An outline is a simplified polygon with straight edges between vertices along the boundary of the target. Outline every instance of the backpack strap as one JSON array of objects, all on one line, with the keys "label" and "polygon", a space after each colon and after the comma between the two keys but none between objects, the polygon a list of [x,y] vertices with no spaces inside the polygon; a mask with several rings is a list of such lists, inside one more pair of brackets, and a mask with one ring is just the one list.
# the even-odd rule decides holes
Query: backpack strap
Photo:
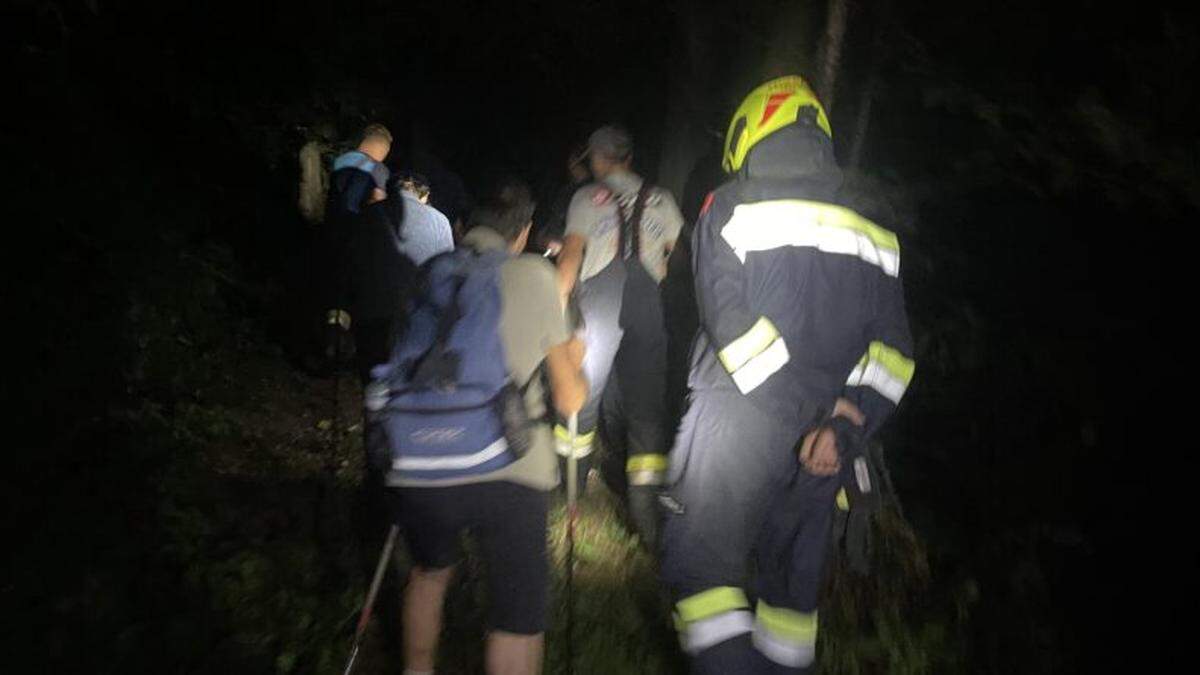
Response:
[{"label": "backpack strap", "polygon": [[[636,256],[640,259],[641,249],[640,235],[641,223],[645,206],[652,186],[645,180],[635,199],[630,217],[627,219],[618,199],[616,206],[620,227],[618,231],[618,254],[626,260]],[[629,242],[628,248],[625,244]]]},{"label": "backpack strap", "polygon": [[353,168],[369,174],[374,174],[375,168],[377,163],[364,153],[356,150],[344,153],[335,159],[333,171],[338,171],[345,168]]}]

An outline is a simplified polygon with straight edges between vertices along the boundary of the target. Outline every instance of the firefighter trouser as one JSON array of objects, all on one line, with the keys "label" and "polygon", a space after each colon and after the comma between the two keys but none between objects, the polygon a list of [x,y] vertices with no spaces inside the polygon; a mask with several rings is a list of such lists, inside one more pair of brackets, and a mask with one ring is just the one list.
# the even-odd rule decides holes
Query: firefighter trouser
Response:
[{"label": "firefighter trouser", "polygon": [[[577,299],[584,320],[587,349],[583,368],[590,387],[588,402],[580,413],[575,450],[578,456],[588,456],[594,447],[597,431],[603,438],[608,462],[618,461],[624,468],[620,479],[608,481],[619,493],[628,488],[630,510],[636,524],[647,541],[654,542],[657,530],[655,493],[664,481],[667,464],[665,452],[667,448],[666,413],[667,339],[658,285],[640,264],[616,260],[580,286]],[[572,450],[563,424],[556,430],[560,455],[567,455]]]},{"label": "firefighter trouser", "polygon": [[814,477],[800,468],[795,451],[804,429],[762,413],[737,392],[697,392],[681,423],[672,456],[663,539],[662,576],[676,601],[676,620],[684,650],[691,658],[693,673],[799,673],[813,662],[817,630],[817,604],[839,477]]}]

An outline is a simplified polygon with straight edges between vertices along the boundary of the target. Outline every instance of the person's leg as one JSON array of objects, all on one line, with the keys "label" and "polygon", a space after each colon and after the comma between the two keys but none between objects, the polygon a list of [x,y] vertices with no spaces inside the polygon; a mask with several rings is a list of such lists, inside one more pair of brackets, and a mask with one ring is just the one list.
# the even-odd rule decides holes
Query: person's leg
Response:
[{"label": "person's leg", "polygon": [[439,637],[441,632],[443,608],[446,592],[454,572],[454,567],[435,569],[413,567],[404,594],[404,607],[402,616],[404,661],[408,670],[419,672],[433,672],[435,664]]},{"label": "person's leg", "polygon": [[548,601],[549,570],[546,546],[547,495],[543,492],[507,482],[480,484],[476,532],[486,565],[491,605],[489,612],[489,633],[486,645],[487,672],[492,675],[533,675],[540,672]]},{"label": "person's leg", "polygon": [[432,672],[435,666],[445,595],[459,557],[458,536],[465,524],[464,512],[467,500],[464,493],[470,486],[436,488],[399,488],[392,504],[395,521],[400,524],[414,562],[403,596],[402,623],[402,640],[405,664],[408,671],[414,673]]},{"label": "person's leg", "polygon": [[599,463],[603,481],[615,495],[627,496],[628,486],[625,469],[627,461],[627,433],[620,395],[620,384],[613,372],[603,393],[597,430],[601,446]]},{"label": "person's leg", "polygon": [[607,470],[606,482],[620,486],[614,491],[625,496],[625,505],[633,528],[649,551],[656,551],[661,517],[657,501],[667,470],[664,435],[658,429],[654,429],[655,405],[641,401],[644,410],[636,410],[626,394],[627,389],[638,390],[640,383],[628,375],[622,377],[620,369],[614,368],[602,403],[600,433],[604,454],[604,464]]},{"label": "person's leg", "polygon": [[544,649],[544,634],[526,635],[509,633],[502,631],[491,631],[487,637],[486,650],[486,670],[489,675],[533,675],[540,673]]},{"label": "person's leg", "polygon": [[788,455],[779,451],[780,424],[734,395],[698,394],[683,421],[672,453],[671,484],[665,496],[668,509],[663,531],[661,574],[676,601],[675,612],[683,650],[690,656],[694,673],[727,673],[734,675],[759,672],[760,662],[750,642],[754,616],[744,588],[749,575],[748,562],[769,503],[763,496],[774,494],[787,484],[781,472]]},{"label": "person's leg", "polygon": [[[628,487],[626,503],[631,517],[643,541],[653,550],[658,538],[660,519],[658,498],[666,477],[670,436],[666,426],[667,410],[667,336],[658,285],[641,264],[629,264],[620,323],[624,331],[622,344],[615,358],[611,380],[617,384],[614,411],[619,416],[625,453],[623,467]],[[610,407],[607,396],[605,406]]]},{"label": "person's leg", "polygon": [[762,659],[766,672],[795,674],[807,672],[814,660],[818,625],[817,610],[839,480],[837,476],[817,477],[797,467],[791,484],[780,493],[770,508],[756,547],[757,601],[753,643]]},{"label": "person's leg", "polygon": [[614,357],[620,345],[623,334],[619,324],[619,315],[621,304],[621,292],[624,282],[624,267],[610,264],[604,271],[580,285],[576,298],[584,323],[584,340],[587,348],[582,367],[583,372],[589,384],[589,397],[577,416],[578,424],[574,447],[570,443],[567,420],[561,417],[555,425],[556,449],[561,459],[559,468],[565,470],[565,460],[572,452],[582,460],[579,467],[581,484],[586,474],[584,463],[589,466],[594,452],[602,397],[610,375]]},{"label": "person's leg", "polygon": [[639,355],[620,353],[612,379],[616,386],[620,405],[613,406],[619,412],[625,450],[624,468],[627,486],[627,506],[631,517],[642,539],[651,550],[656,550],[662,515],[657,501],[666,480],[668,465],[669,436],[666,427],[665,349],[654,348],[653,341],[643,341],[638,347]]}]

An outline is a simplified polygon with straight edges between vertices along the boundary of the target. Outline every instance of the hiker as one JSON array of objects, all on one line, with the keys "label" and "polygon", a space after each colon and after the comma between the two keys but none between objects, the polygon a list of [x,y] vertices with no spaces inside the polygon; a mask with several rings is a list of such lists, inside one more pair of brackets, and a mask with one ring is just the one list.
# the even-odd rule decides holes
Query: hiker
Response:
[{"label": "hiker", "polygon": [[605,473],[611,487],[627,496],[630,515],[643,541],[653,549],[658,529],[657,492],[665,476],[669,438],[666,397],[667,337],[659,286],[666,273],[668,259],[682,226],[682,215],[669,191],[654,186],[632,171],[633,143],[630,134],[616,126],[603,126],[589,137],[587,155],[594,182],[576,191],[568,210],[564,242],[558,261],[559,287],[564,299],[573,291],[584,322],[588,353],[585,369],[589,378],[591,397],[579,417],[579,431],[574,448],[570,447],[563,425],[556,427],[559,453],[565,457],[573,452],[581,458],[581,481],[586,475],[598,427],[607,461],[620,466]]},{"label": "hiker", "polygon": [[[865,445],[901,399],[913,375],[912,343],[904,306],[897,236],[832,201],[841,182],[826,114],[806,83],[799,77],[783,77],[756,88],[734,113],[726,138],[723,168],[733,179],[707,197],[693,236],[693,265],[701,328],[693,350],[690,404],[676,437],[665,505],[661,575],[673,595],[683,648],[692,660],[692,672],[729,674],[802,672],[813,662],[817,632],[817,602],[836,501],[854,501],[871,490],[859,476],[866,471]],[[755,585],[747,589],[753,564]]]},{"label": "hiker", "polygon": [[454,249],[454,239],[451,226],[446,216],[429,204],[431,190],[425,178],[419,174],[407,173],[401,175],[397,181],[395,188],[404,203],[404,220],[398,232],[400,250],[419,266],[434,256]]},{"label": "hiker", "polygon": [[402,330],[406,306],[418,281],[417,264],[405,249],[400,235],[412,215],[406,199],[397,194],[392,194],[384,200],[367,206],[354,228],[349,247],[349,292],[348,307],[354,319],[351,327],[356,347],[355,355],[356,367],[361,381],[366,385],[371,367],[388,361],[393,339]]},{"label": "hiker", "polygon": [[569,332],[558,295],[553,267],[538,255],[520,255],[527,241],[534,206],[527,186],[509,180],[472,213],[463,248],[434,258],[427,265],[426,290],[415,303],[408,329],[386,364],[375,369],[367,397],[368,410],[375,410],[388,454],[374,460],[386,468],[388,486],[394,489],[394,514],[415,561],[404,595],[403,634],[406,673],[433,673],[445,595],[460,556],[457,542],[463,529],[473,532],[486,565],[490,604],[485,662],[489,673],[540,673],[548,600],[547,503],[558,479],[544,386],[556,412],[567,416],[579,410],[587,395],[587,385],[581,371],[585,345]]},{"label": "hiker", "polygon": [[366,206],[385,199],[389,171],[383,163],[390,151],[392,138],[387,128],[379,124],[371,124],[365,128],[357,149],[340,155],[334,162],[325,217],[317,233],[314,266],[318,287],[316,292],[323,316],[325,331],[323,338],[326,359],[335,364],[353,353],[354,349],[349,338],[353,320],[349,306],[350,266],[349,245]]},{"label": "hiker", "polygon": [[344,153],[335,159],[330,181],[331,213],[326,215],[334,220],[342,220],[348,215],[358,215],[366,205],[383,200],[386,196],[390,172],[384,163],[391,150],[392,135],[383,124],[373,123],[365,128],[356,150]]}]

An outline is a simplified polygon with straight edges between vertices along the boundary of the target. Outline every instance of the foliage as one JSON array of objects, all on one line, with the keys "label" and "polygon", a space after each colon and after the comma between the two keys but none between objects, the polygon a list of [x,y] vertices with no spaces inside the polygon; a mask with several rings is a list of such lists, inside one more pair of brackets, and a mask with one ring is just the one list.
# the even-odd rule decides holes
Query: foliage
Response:
[{"label": "foliage", "polygon": [[933,585],[933,575],[925,545],[902,517],[895,506],[886,506],[872,522],[870,573],[864,577],[852,571],[843,557],[834,556],[821,603],[821,631],[819,635],[819,667],[823,673],[853,675],[876,673],[918,674],[962,671],[965,666],[966,631],[972,607],[978,599],[978,588],[972,580]]}]

